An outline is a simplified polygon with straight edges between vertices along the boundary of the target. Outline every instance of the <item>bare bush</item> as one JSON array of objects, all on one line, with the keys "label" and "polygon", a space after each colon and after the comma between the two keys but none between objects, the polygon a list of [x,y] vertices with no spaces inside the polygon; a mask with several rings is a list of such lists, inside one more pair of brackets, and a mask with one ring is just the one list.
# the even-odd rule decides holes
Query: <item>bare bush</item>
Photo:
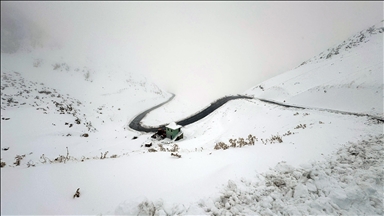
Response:
[{"label": "bare bush", "polygon": [[247,140],[248,138],[248,144],[250,145],[254,145],[256,140],[257,143],[258,139],[257,137],[250,134],[249,133]]},{"label": "bare bush", "polygon": [[82,134],[81,133],[80,137],[86,137],[90,136],[86,133]]},{"label": "bare bush", "polygon": [[103,156],[103,153],[101,151],[101,155],[100,159],[105,159],[107,154],[108,154],[109,151],[106,151]]},{"label": "bare bush", "polygon": [[78,199],[80,196],[80,194],[79,189],[81,188],[78,188],[73,196],[73,198],[77,197]]},{"label": "bare bush", "polygon": [[147,150],[149,151],[147,152],[157,152],[157,150],[153,148],[151,148]]},{"label": "bare bush", "polygon": [[244,141],[244,138],[239,138],[237,144],[238,144],[238,148],[239,146],[240,148],[248,144]]},{"label": "bare bush", "polygon": [[162,144],[158,144],[158,145],[160,149],[160,151],[165,152],[166,150],[163,146]]},{"label": "bare bush", "polygon": [[171,153],[171,157],[172,156],[176,157],[181,158],[181,155],[180,155],[176,153]]},{"label": "bare bush", "polygon": [[306,128],[306,124],[302,124],[304,125],[300,124],[298,125],[293,129],[299,129],[300,128],[305,129]]},{"label": "bare bush", "polygon": [[217,150],[221,149],[225,150],[229,148],[229,147],[233,148],[240,147],[240,148],[247,145],[254,145],[256,140],[257,142],[258,140],[258,138],[257,137],[250,134],[249,134],[246,140],[243,138],[233,139],[229,139],[229,141],[230,145],[228,145],[223,142],[216,143],[214,149]]},{"label": "bare bush", "polygon": [[171,147],[170,152],[178,152],[179,148],[180,147],[176,144],[174,144],[172,148]]},{"label": "bare bush", "polygon": [[16,155],[15,160],[17,160],[13,163],[17,166],[21,165],[20,164],[20,162],[25,156],[26,155],[21,155],[20,157],[20,155]]},{"label": "bare bush", "polygon": [[136,215],[148,214],[146,215],[154,216],[156,213],[157,209],[155,205],[153,204],[154,203],[147,200],[145,200],[138,205],[139,211],[140,212]]},{"label": "bare bush", "polygon": [[230,147],[231,147],[235,148],[236,146],[237,139],[229,139]]},{"label": "bare bush", "polygon": [[228,145],[227,145],[223,142],[219,142],[218,144],[217,142],[214,148],[216,150],[222,149],[225,150],[229,148]]},{"label": "bare bush", "polygon": [[27,166],[28,168],[32,166],[33,167],[35,167],[35,165],[33,161],[31,159],[27,164]]},{"label": "bare bush", "polygon": [[272,143],[276,141],[280,143],[282,143],[283,142],[282,137],[277,134],[278,135],[272,135],[270,141],[271,139],[271,143]]},{"label": "bare bush", "polygon": [[65,164],[66,160],[65,157],[63,155],[58,155],[60,156],[56,158],[55,157],[54,162],[62,163],[63,161]]},{"label": "bare bush", "polygon": [[[60,155],[58,156],[60,157],[55,158],[54,161],[49,160],[52,164],[52,162],[65,163],[70,159],[68,147],[66,147],[67,151],[67,155],[66,156]],[[44,157],[44,153],[40,158],[45,160],[44,163],[46,162],[46,158]]]},{"label": "bare bush", "polygon": [[0,162],[0,167],[2,168],[6,166],[6,163],[4,162]]},{"label": "bare bush", "polygon": [[292,134],[292,132],[288,131],[282,135],[284,136],[288,136]]},{"label": "bare bush", "polygon": [[93,132],[98,130],[94,127],[93,126],[91,122],[91,121],[87,122],[86,123],[86,127],[87,127],[89,132]]},{"label": "bare bush", "polygon": [[47,158],[49,162],[52,163],[52,161],[48,158],[44,156],[44,155],[43,153],[40,157],[40,159],[43,159],[45,161],[39,161],[42,163],[46,163],[47,162]]},{"label": "bare bush", "polygon": [[262,139],[261,138],[261,142],[265,145],[269,143],[272,144],[276,142],[280,143],[284,142],[283,141],[281,136],[277,134],[278,135],[271,135],[271,138],[268,139],[268,138],[264,140]]}]

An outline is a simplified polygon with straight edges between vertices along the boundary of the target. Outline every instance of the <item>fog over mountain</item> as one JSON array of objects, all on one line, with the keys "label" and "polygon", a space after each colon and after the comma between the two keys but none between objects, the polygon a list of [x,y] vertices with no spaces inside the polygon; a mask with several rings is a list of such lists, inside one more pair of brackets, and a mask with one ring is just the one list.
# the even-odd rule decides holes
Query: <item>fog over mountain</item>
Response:
[{"label": "fog over mountain", "polygon": [[160,85],[169,91],[200,103],[205,103],[227,94],[235,94],[240,93],[265,80],[295,67],[307,59],[340,42],[345,38],[380,21],[383,17],[383,2],[377,2],[7,2],[1,1],[1,20],[2,52],[12,52],[42,48],[61,48],[66,55],[81,59],[97,59],[119,65],[123,68],[137,71],[151,77]]}]

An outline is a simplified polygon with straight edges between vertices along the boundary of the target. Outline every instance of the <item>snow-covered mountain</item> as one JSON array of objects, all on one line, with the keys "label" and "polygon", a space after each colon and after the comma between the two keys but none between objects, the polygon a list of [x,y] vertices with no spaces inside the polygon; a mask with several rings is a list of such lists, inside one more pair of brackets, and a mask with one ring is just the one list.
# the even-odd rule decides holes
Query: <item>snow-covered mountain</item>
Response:
[{"label": "snow-covered mountain", "polygon": [[384,30],[383,25],[383,20],[381,22],[362,31],[356,34],[339,44],[302,63],[299,67],[263,82],[247,91],[245,93],[259,98],[263,98],[291,104],[315,107],[370,114],[383,117],[383,34]]},{"label": "snow-covered mountain", "polygon": [[[153,106],[168,99],[172,94],[164,92],[139,71],[132,71],[119,65],[110,64],[106,61],[102,62],[91,59],[82,62],[63,54],[62,50],[37,49],[30,52],[19,52],[10,54],[2,53],[1,78],[1,100],[2,134],[2,146],[10,148],[9,152],[30,151],[38,149],[45,151],[39,146],[52,145],[52,139],[57,143],[65,143],[70,139],[81,139],[80,135],[88,133],[91,138],[94,133],[102,136],[120,133],[125,131],[129,134],[127,123],[143,110]],[[14,157],[11,153],[2,155],[2,160],[10,164]],[[13,134],[16,129],[20,131],[18,137]]]},{"label": "snow-covered mountain", "polygon": [[[168,144],[152,140],[149,134],[131,130],[126,126],[137,114],[168,99],[171,95],[157,87],[155,83],[124,62],[90,57],[77,58],[60,49],[35,49],[29,52],[2,53],[1,76],[1,214],[57,214],[194,215],[230,215],[234,214],[257,215],[360,214],[383,214],[382,196],[383,192],[383,122],[371,116],[360,116],[330,112],[325,110],[289,108],[253,99],[232,100],[199,121],[182,128],[184,139]],[[256,97],[309,107],[329,108],[382,116],[382,95],[383,27],[377,26],[361,33],[364,37],[353,37],[333,50],[311,59],[298,68],[266,81],[245,93]],[[149,126],[177,120],[196,112],[196,108],[178,98],[148,115],[144,122]],[[149,149],[143,145],[150,142],[154,143]],[[79,187],[80,197],[73,197]],[[182,157],[175,157],[170,154],[177,153]],[[353,102],[345,100],[348,96]]]}]

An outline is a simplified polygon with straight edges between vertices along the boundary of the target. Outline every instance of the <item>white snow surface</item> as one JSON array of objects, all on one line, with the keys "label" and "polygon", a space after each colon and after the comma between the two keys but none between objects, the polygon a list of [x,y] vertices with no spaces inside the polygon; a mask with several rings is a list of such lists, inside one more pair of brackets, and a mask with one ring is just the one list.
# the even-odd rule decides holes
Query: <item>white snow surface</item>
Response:
[{"label": "white snow surface", "polygon": [[[200,121],[182,128],[184,139],[169,144],[157,145],[162,143],[150,139],[151,134],[131,130],[126,126],[137,114],[168,99],[171,95],[163,91],[139,72],[127,72],[126,68],[103,61],[78,62],[61,56],[59,51],[37,51],[29,53],[2,54],[1,83],[1,161],[7,164],[1,168],[1,215],[59,215],[103,215],[107,214],[142,215],[307,215],[312,214],[383,215],[383,123],[367,116],[356,116],[311,109],[287,108],[262,102],[255,99],[245,99],[230,101]],[[382,115],[379,109],[382,104],[383,80],[378,80],[379,60],[375,56],[379,55],[378,46],[382,48],[382,33],[368,35],[363,43],[328,59],[315,60],[261,84],[265,89],[256,88],[246,92],[257,97],[315,107],[328,108]],[[174,102],[182,99],[176,99],[146,116],[145,125],[158,125],[171,122],[191,115],[202,107],[185,107]],[[215,150],[216,144],[222,142],[230,147],[230,139],[242,140],[250,145]],[[356,96],[356,104],[344,100],[344,93],[350,90],[356,95],[367,96],[363,99]],[[320,97],[315,88],[327,89],[326,96]],[[73,198],[76,188],[80,188],[80,198]],[[153,146],[149,149],[142,145],[152,140]],[[338,74],[337,68],[350,75],[344,77]],[[255,137],[253,146],[247,138],[250,134]],[[19,166],[15,165],[17,154],[21,158]],[[173,149],[181,158],[170,155]],[[373,78],[364,74],[371,69]],[[55,63],[60,63],[60,68],[53,70]],[[89,79],[85,79],[86,71],[90,71]],[[272,138],[281,137],[281,142]]]},{"label": "white snow surface", "polygon": [[333,109],[352,112],[364,113],[383,117],[383,91],[384,87],[383,80],[383,21],[371,28],[362,31],[315,57],[305,62],[300,66],[292,70],[272,78],[246,91],[246,94],[253,96],[291,104],[321,108]]}]

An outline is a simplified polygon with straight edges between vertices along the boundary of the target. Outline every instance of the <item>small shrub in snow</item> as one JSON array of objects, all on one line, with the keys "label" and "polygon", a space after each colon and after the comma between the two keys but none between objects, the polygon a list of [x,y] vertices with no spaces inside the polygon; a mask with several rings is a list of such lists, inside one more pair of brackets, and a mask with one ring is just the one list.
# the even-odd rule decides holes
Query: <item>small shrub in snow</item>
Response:
[{"label": "small shrub in snow", "polygon": [[172,148],[171,147],[170,152],[178,152],[179,148],[180,147],[176,144],[174,144]]},{"label": "small shrub in snow", "polygon": [[298,125],[293,129],[299,129],[300,128],[305,129],[306,128],[306,124],[302,124],[304,125],[300,124]]},{"label": "small shrub in snow", "polygon": [[6,166],[6,163],[4,162],[0,162],[0,167],[2,168]]},{"label": "small shrub in snow", "polygon": [[85,124],[88,129],[89,132],[93,132],[98,130],[94,127],[93,126],[91,122],[91,121],[87,122]]},{"label": "small shrub in snow", "polygon": [[149,151],[147,152],[157,152],[157,150],[153,148],[151,148],[147,150]]},{"label": "small shrub in snow", "polygon": [[77,197],[78,199],[80,196],[80,194],[79,189],[81,188],[78,188],[73,196],[73,198]]},{"label": "small shrub in snow", "polygon": [[[58,156],[60,157],[55,158],[54,161],[49,160],[51,161],[50,162],[66,163],[66,161],[68,161],[71,157],[69,156],[69,152],[68,147],[66,147],[67,151],[67,155],[66,156],[60,155]],[[41,156],[40,158],[42,158]]]},{"label": "small shrub in snow", "polygon": [[292,134],[290,131],[287,131],[287,132],[282,135],[284,136],[288,136]]},{"label": "small shrub in snow", "polygon": [[60,155],[60,156],[54,159],[54,162],[62,163],[63,161],[65,163],[66,162],[66,158],[62,155]]},{"label": "small shrub in snow", "polygon": [[21,155],[20,157],[20,155],[16,155],[15,160],[17,160],[13,163],[17,166],[21,165],[20,164],[20,162],[25,156],[26,155]]},{"label": "small shrub in snow", "polygon": [[239,138],[238,141],[238,147],[240,147],[240,148],[246,145],[247,145],[244,140],[244,138]]},{"label": "small shrub in snow", "polygon": [[103,153],[101,151],[101,155],[100,159],[105,159],[107,154],[108,154],[109,151],[106,151],[103,156]]},{"label": "small shrub in snow", "polygon": [[171,153],[171,157],[172,156],[176,157],[181,158],[181,155],[180,155],[176,153]]},{"label": "small shrub in snow", "polygon": [[115,154],[113,155],[111,155],[110,158],[117,158],[117,155]]},{"label": "small shrub in snow", "polygon": [[87,137],[90,136],[86,133],[85,133],[79,136],[83,137]]},{"label": "small shrub in snow", "polygon": [[44,160],[42,161],[40,160],[41,163],[46,163],[47,162],[47,158],[49,162],[52,163],[52,161],[48,158],[44,156],[44,155],[43,153],[40,157],[40,159]]},{"label": "small shrub in snow", "polygon": [[221,149],[225,150],[229,148],[229,147],[234,148],[238,147],[240,148],[247,145],[254,145],[256,140],[257,142],[258,140],[258,138],[257,137],[250,134],[249,134],[246,140],[245,139],[240,137],[241,138],[235,139],[229,139],[229,141],[230,145],[225,144],[224,142],[220,142],[215,145],[214,149],[217,150]]},{"label": "small shrub in snow", "polygon": [[78,118],[75,120],[76,124],[81,124],[81,120]]},{"label": "small shrub in snow", "polygon": [[162,144],[158,144],[158,145],[160,149],[160,151],[165,152],[166,150],[163,146]]},{"label": "small shrub in snow", "polygon": [[214,148],[216,150],[222,149],[225,150],[229,148],[228,145],[227,146],[224,142],[220,142],[216,144]]},{"label": "small shrub in snow", "polygon": [[271,135],[271,138],[263,140],[262,138],[261,141],[261,142],[266,145],[266,144],[270,143],[271,144],[276,143],[274,142],[282,143],[283,141],[281,136],[277,134],[278,135]]},{"label": "small shrub in snow", "polygon": [[374,25],[370,27],[367,29],[367,31],[369,34],[373,34],[375,30],[375,26]]},{"label": "small shrub in snow", "polygon": [[156,206],[153,204],[154,203],[147,200],[144,200],[143,202],[138,205],[139,211],[140,212],[136,215],[146,214],[147,215],[154,216],[157,210]]},{"label": "small shrub in snow", "polygon": [[250,134],[249,133],[247,140],[248,138],[248,144],[250,145],[254,145],[256,140],[257,143],[258,139],[257,137]]},{"label": "small shrub in snow", "polygon": [[35,165],[31,159],[27,164],[27,166],[28,168],[32,166],[33,167],[35,167]]},{"label": "small shrub in snow", "polygon": [[[231,147],[235,148],[236,147],[237,139],[231,139],[229,140],[230,146]],[[223,145],[224,144],[225,146],[224,142],[223,144],[220,145]]]},{"label": "small shrub in snow", "polygon": [[280,143],[284,142],[282,141],[282,137],[278,135],[272,135],[270,141],[271,139],[271,143],[274,143],[272,142],[276,141]]}]

